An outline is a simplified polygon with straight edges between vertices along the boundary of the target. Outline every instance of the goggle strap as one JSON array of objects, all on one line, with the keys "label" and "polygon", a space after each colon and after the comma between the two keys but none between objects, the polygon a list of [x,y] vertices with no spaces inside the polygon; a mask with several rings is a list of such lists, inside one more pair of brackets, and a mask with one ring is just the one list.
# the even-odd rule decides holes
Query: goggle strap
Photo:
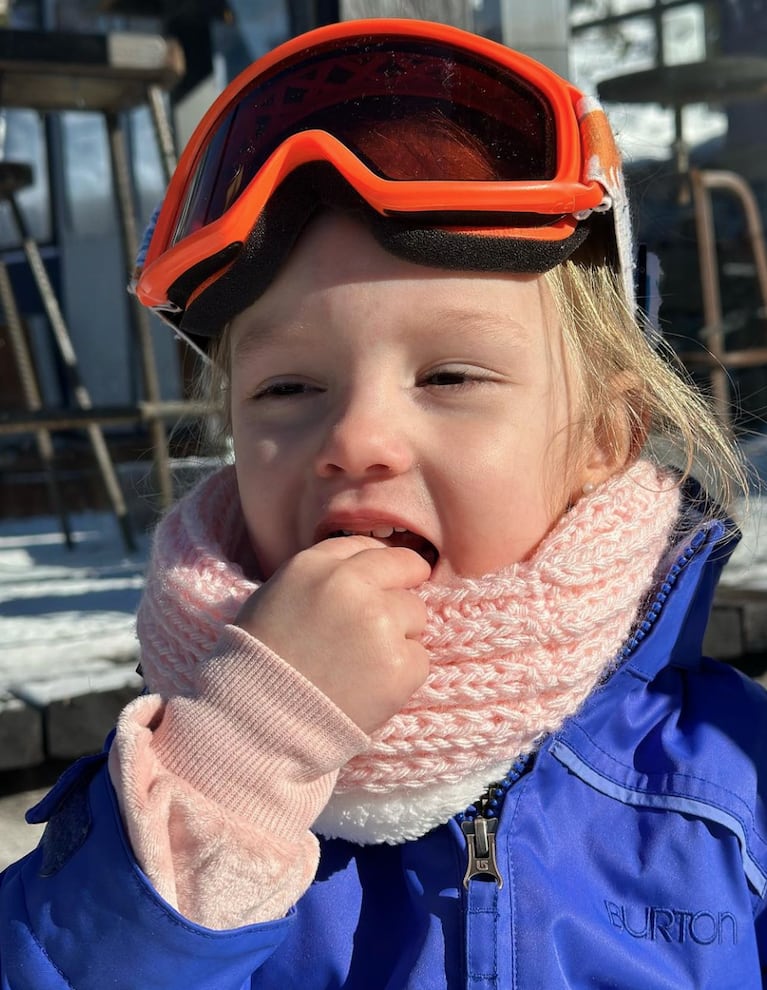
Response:
[{"label": "goggle strap", "polygon": [[662,275],[662,271],[658,255],[648,249],[647,244],[641,243],[638,247],[635,268],[635,288],[638,312],[644,317],[643,323],[651,343],[656,343],[661,336],[659,311],[661,303],[660,283]]},{"label": "goggle strap", "polygon": [[622,166],[621,156],[604,109],[596,98],[583,95],[576,105],[586,170],[583,181],[598,181],[607,194],[601,209],[612,211],[618,268],[621,275],[627,301],[633,310],[636,305],[636,289],[634,277],[634,261],[632,225]]},{"label": "goggle strap", "polygon": [[150,243],[154,234],[159,216],[163,205],[162,199],[155,207],[143,234],[134,263],[134,281],[137,281],[138,277],[143,269]]}]

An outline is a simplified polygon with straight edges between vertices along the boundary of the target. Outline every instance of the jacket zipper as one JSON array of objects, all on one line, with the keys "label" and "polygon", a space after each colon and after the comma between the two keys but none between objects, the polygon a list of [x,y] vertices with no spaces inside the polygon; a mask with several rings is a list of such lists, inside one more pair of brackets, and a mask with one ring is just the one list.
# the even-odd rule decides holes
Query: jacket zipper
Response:
[{"label": "jacket zipper", "polygon": [[[495,882],[499,890],[503,887],[503,878],[498,868],[496,856],[496,836],[501,808],[509,790],[529,768],[532,753],[519,758],[501,782],[490,785],[479,799],[455,817],[467,842],[467,865],[462,884],[468,890],[471,879]],[[622,664],[636,649],[657,619],[680,573],[695,555],[709,535],[705,530],[699,530],[693,537],[689,545],[676,559],[646,610],[643,620],[636,628],[617,656],[615,666]]]},{"label": "jacket zipper", "polygon": [[681,572],[689,563],[707,539],[709,534],[706,529],[701,529],[694,534],[689,544],[677,558],[675,562],[670,568],[654,597],[647,607],[642,622],[634,629],[633,633],[617,655],[615,665],[610,668],[610,673],[624,662],[637,648],[660,615],[669,595]]},{"label": "jacket zipper", "polygon": [[509,790],[520,778],[528,768],[530,757],[526,755],[517,760],[502,781],[490,785],[479,799],[456,817],[466,841],[468,861],[462,884],[468,890],[471,879],[495,882],[499,890],[503,887],[503,878],[498,867],[496,857],[496,836],[501,808]]}]

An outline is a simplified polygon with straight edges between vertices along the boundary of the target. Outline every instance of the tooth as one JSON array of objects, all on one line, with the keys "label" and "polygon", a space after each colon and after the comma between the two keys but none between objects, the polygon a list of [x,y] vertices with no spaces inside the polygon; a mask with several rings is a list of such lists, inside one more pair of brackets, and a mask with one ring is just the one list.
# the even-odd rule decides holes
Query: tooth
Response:
[{"label": "tooth", "polygon": [[383,539],[390,537],[394,531],[393,527],[389,526],[381,526],[372,530],[371,535],[376,538]]},{"label": "tooth", "polygon": [[394,531],[396,532],[403,533],[408,531],[406,527],[394,527]]}]

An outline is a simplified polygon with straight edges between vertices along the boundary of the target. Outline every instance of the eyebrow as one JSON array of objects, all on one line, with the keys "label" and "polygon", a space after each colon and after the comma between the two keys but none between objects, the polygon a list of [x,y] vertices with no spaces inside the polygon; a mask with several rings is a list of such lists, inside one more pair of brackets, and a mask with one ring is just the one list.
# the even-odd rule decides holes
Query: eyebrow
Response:
[{"label": "eyebrow", "polygon": [[[482,313],[471,307],[465,308],[459,305],[451,306],[438,306],[433,309],[424,323],[426,330],[438,336],[445,334],[445,327],[470,328],[497,343],[505,345],[512,344],[523,345],[529,340],[533,329],[515,320],[511,315],[501,322],[496,316]],[[294,338],[304,327],[302,323],[286,325],[274,322],[253,319],[238,332],[238,338],[232,349],[232,360],[244,360],[254,351],[279,341],[287,343],[290,338]]]},{"label": "eyebrow", "polygon": [[274,342],[285,337],[290,331],[283,325],[271,322],[252,320],[238,332],[237,338],[232,347],[232,358],[241,360],[246,358],[251,352],[261,347],[268,346]]},{"label": "eyebrow", "polygon": [[446,326],[468,327],[499,343],[525,343],[532,336],[533,328],[516,320],[510,314],[503,320],[499,320],[497,316],[483,313],[471,308],[466,308],[459,306],[444,306],[435,308],[430,315],[428,325],[433,327],[435,332],[443,334]]}]

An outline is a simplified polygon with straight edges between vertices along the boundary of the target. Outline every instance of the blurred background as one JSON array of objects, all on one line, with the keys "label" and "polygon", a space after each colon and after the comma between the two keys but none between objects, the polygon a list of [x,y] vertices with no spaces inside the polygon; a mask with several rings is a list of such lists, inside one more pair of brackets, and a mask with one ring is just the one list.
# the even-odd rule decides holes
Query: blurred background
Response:
[{"label": "blurred background", "polygon": [[[660,329],[741,443],[755,469],[755,505],[764,507],[756,476],[767,479],[767,269],[763,230],[767,208],[767,0],[160,0],[0,0],[0,793],[18,791],[25,768],[48,767],[99,747],[118,710],[138,689],[134,624],[151,524],[189,482],[227,453],[213,442],[208,408],[190,392],[196,357],[125,293],[138,241],[185,141],[218,92],[250,62],[288,37],[325,23],[368,16],[414,16],[454,23],[533,55],[604,102],[624,153],[638,239],[658,256],[663,278]],[[760,535],[760,511],[754,512],[737,559],[727,568],[710,629],[710,650],[761,676],[767,665],[767,535]]]}]

